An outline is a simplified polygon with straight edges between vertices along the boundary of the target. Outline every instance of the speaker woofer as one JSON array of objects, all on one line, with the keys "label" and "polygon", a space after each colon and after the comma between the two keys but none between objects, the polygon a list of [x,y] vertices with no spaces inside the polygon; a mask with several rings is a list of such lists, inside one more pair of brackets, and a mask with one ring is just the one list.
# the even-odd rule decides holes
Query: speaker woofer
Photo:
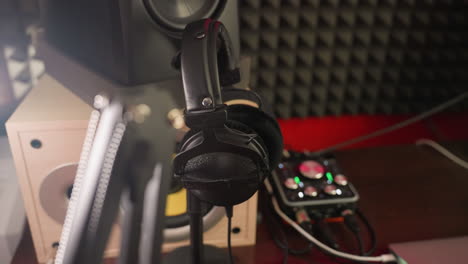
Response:
[{"label": "speaker woofer", "polygon": [[143,0],[143,1],[148,12],[157,25],[163,29],[168,35],[175,37],[181,37],[181,33],[182,31],[188,23],[205,18],[210,18],[217,19],[223,11],[227,1],[225,0],[169,0],[165,1],[155,0]]},{"label": "speaker woofer", "polygon": [[[77,162],[76,163],[64,164],[52,170],[44,180],[39,189],[39,195],[40,203],[46,214],[58,223],[63,224],[65,217],[69,200],[70,198],[74,180],[78,166]],[[184,209],[182,213],[175,215],[168,215],[166,218],[166,227],[164,230],[164,236],[165,242],[176,242],[188,239],[190,234],[189,217],[186,211],[186,205],[183,205]],[[209,206],[203,216],[204,232],[215,226],[224,217],[225,212],[223,207]],[[176,204],[178,200],[173,200],[168,197],[168,207],[176,207],[181,205]],[[185,198],[185,188],[169,195],[183,194]],[[122,205],[120,209],[120,214],[125,213],[125,209]]]}]

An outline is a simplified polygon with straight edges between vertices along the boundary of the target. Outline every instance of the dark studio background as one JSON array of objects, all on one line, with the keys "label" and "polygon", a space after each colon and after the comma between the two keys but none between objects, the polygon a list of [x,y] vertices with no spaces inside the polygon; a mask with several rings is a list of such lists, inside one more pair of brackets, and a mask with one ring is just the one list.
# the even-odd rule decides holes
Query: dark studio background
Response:
[{"label": "dark studio background", "polygon": [[[251,57],[252,73],[249,86],[261,93],[272,103],[284,134],[286,146],[298,150],[314,150],[385,127],[428,109],[465,91],[468,80],[468,66],[467,1],[395,0],[346,0],[342,1],[328,0],[279,1],[241,0],[239,4],[241,53]],[[466,139],[468,135],[466,113],[468,102],[464,101],[449,109],[450,114],[444,113],[390,134],[353,146],[358,147],[410,143],[421,136],[444,140]],[[39,11],[37,1],[4,1],[1,8],[0,45],[16,47],[15,57],[24,62],[32,60],[26,56],[29,43],[28,29],[37,24]],[[2,92],[2,116],[7,116],[15,104],[10,91],[15,82],[29,83],[36,77],[25,71],[8,79],[5,65],[10,59],[1,54],[0,61]]]}]

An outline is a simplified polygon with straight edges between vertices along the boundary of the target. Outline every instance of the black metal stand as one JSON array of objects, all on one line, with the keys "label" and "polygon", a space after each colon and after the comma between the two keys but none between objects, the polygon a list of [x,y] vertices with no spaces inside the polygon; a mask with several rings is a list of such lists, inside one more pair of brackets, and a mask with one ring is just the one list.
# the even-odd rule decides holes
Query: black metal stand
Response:
[{"label": "black metal stand", "polygon": [[163,264],[216,264],[229,263],[228,255],[226,250],[211,246],[207,246],[203,245],[203,209],[202,202],[194,195],[190,191],[187,193],[188,213],[190,217],[190,245],[178,248],[167,255],[164,259]]},{"label": "black metal stand", "polygon": [[202,264],[204,259],[203,244],[203,230],[202,207],[202,202],[194,195],[189,191],[187,198],[188,206],[188,210],[190,217],[190,240],[192,260],[192,264]]},{"label": "black metal stand", "polygon": [[[192,259],[191,250],[191,246],[185,246],[176,249],[167,255],[163,260],[163,264],[188,264],[195,263]],[[207,257],[204,260],[203,264],[228,264],[228,257],[226,252],[222,249],[208,245],[204,245],[203,248],[203,255]]]}]

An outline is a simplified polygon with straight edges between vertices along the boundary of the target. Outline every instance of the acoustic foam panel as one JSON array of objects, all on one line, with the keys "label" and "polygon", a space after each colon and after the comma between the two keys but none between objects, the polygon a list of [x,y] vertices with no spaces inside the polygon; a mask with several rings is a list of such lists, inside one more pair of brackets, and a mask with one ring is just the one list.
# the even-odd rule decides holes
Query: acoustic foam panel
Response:
[{"label": "acoustic foam panel", "polygon": [[[252,56],[252,73],[250,85],[273,103],[276,114],[281,118],[352,114],[406,114],[424,111],[465,91],[468,87],[468,1],[435,0],[241,0],[240,5],[241,44],[243,54]],[[468,110],[468,101],[451,108],[452,111]]]}]

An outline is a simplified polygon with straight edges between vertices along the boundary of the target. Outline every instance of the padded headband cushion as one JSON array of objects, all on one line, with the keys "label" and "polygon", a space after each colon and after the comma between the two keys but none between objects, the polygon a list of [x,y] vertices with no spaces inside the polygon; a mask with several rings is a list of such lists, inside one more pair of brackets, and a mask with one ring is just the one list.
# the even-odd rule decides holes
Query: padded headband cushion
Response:
[{"label": "padded headband cushion", "polygon": [[274,169],[280,161],[283,148],[283,138],[279,126],[274,118],[273,118],[259,109],[245,105],[232,105],[227,108],[228,114],[228,119],[237,121],[253,129],[262,139],[268,151],[269,157],[270,170]]}]

